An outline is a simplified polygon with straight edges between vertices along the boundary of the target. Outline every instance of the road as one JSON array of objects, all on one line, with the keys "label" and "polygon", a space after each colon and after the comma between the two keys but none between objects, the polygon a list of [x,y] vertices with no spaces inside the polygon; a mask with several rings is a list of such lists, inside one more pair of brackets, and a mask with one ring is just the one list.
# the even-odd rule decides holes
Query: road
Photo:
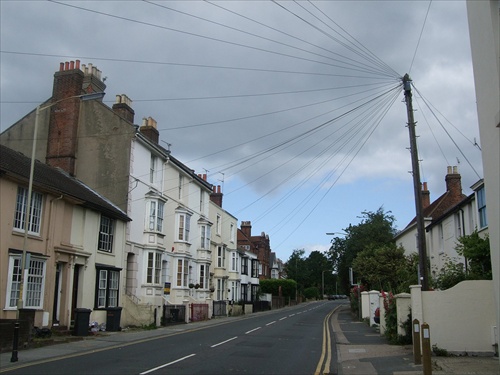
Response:
[{"label": "road", "polygon": [[340,305],[341,301],[320,301],[268,312],[252,314],[243,318],[227,319],[216,325],[208,325],[192,330],[185,330],[164,336],[116,345],[90,353],[59,358],[8,372],[12,374],[147,374],[155,375],[166,374],[320,374],[337,373],[337,363],[335,343],[330,321],[334,309]]}]

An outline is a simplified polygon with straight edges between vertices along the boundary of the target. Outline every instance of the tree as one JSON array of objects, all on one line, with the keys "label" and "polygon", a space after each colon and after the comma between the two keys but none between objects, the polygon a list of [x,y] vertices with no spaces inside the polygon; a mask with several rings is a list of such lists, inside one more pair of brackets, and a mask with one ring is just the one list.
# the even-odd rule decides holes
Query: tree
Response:
[{"label": "tree", "polygon": [[372,212],[368,211],[362,212],[361,221],[358,225],[350,225],[342,231],[346,232],[344,238],[336,237],[332,239],[332,245],[329,250],[328,255],[334,269],[338,274],[341,290],[346,295],[350,289],[349,270],[352,266],[355,258],[362,251],[369,248],[373,249],[382,246],[392,243],[396,230],[394,226],[395,219],[390,212],[385,212],[381,206],[376,212]]},{"label": "tree", "polygon": [[389,291],[396,293],[408,291],[410,285],[418,283],[417,277],[418,259],[414,256],[406,257],[402,247],[397,247],[393,242],[385,245],[381,245],[377,247],[369,247],[357,254],[353,262],[353,268],[355,273],[361,275],[363,283],[368,289],[373,289]]}]

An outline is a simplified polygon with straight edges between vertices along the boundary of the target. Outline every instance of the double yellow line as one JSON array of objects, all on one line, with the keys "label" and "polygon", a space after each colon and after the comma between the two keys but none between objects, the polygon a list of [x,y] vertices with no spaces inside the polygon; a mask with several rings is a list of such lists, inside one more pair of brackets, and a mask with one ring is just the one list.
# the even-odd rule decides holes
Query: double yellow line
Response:
[{"label": "double yellow line", "polygon": [[324,318],[323,325],[323,334],[322,353],[315,372],[314,375],[330,374],[330,366],[332,357],[331,332],[329,323],[332,316],[335,312],[340,306],[338,306],[333,310]]}]

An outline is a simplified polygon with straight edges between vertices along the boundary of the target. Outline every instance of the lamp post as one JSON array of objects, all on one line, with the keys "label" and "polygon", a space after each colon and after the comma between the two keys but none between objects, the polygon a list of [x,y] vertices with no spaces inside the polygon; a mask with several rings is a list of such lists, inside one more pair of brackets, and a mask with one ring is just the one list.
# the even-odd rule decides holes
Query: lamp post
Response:
[{"label": "lamp post", "polygon": [[[30,170],[26,203],[26,208],[24,214],[24,232],[19,285],[19,294],[17,302],[16,320],[19,320],[20,316],[20,309],[22,309],[24,305],[23,299],[25,279],[25,273],[26,269],[29,265],[26,261],[28,232],[29,232],[30,218],[32,202],[32,196],[34,172],[37,137],[39,122],[39,116],[42,111],[51,107],[59,103],[70,99],[79,98],[83,101],[101,99],[105,94],[103,91],[98,93],[82,94],[61,99],[45,106],[38,105],[36,109],[32,150],[30,165]],[[17,346],[18,332],[15,332],[14,337],[13,354],[12,352],[11,362],[17,362]],[[19,325],[17,325],[15,329],[19,330]]]}]

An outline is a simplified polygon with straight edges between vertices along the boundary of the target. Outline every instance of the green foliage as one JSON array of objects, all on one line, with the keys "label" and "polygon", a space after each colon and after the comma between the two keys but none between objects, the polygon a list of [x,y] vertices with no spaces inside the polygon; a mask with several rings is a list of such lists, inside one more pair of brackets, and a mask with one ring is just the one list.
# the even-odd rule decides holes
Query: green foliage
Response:
[{"label": "green foliage", "polygon": [[284,297],[295,297],[296,286],[296,282],[294,280],[284,279],[269,279],[265,280],[260,280],[260,291],[263,293],[270,293],[274,296],[278,296],[280,295]]},{"label": "green foliage", "polygon": [[481,238],[478,232],[475,230],[472,234],[460,237],[459,242],[456,247],[456,250],[458,254],[465,257],[468,261],[468,266],[467,273],[468,279],[492,279],[492,273],[489,237]]},{"label": "green foliage", "polygon": [[304,290],[304,294],[305,298],[310,299],[319,299],[320,297],[320,292],[318,288],[316,287],[309,287]]},{"label": "green foliage", "polygon": [[[338,273],[341,291],[345,292],[350,290],[349,270],[358,254],[367,249],[376,249],[393,243],[393,238],[396,232],[394,225],[395,219],[389,212],[385,212],[381,206],[376,212],[362,212],[361,221],[358,225],[351,225],[343,230],[346,234],[344,238],[337,237],[333,238],[329,249],[328,256],[333,266],[334,271]],[[355,283],[359,279],[364,284],[363,275],[355,274]]]},{"label": "green foliage", "polygon": [[489,240],[488,236],[481,238],[476,230],[470,235],[463,236],[459,238],[459,242],[455,248],[458,254],[466,258],[467,265],[465,265],[455,258],[447,260],[434,281],[434,286],[439,289],[443,290],[448,289],[465,280],[490,280],[492,277],[492,273],[490,251]]},{"label": "green foliage", "polygon": [[397,319],[396,300],[391,292],[387,293],[382,291],[382,295],[384,299],[384,312],[386,328],[384,334],[390,343],[394,344],[398,344],[398,324]]},{"label": "green foliage", "polygon": [[316,287],[320,292],[324,284],[325,294],[334,294],[335,286],[335,277],[332,273],[332,266],[326,255],[318,251],[312,251],[307,258],[305,255],[305,250],[301,249],[302,250],[294,250],[291,256],[285,264],[285,272],[287,279],[296,281],[299,293],[303,294],[306,288]]},{"label": "green foliage", "polygon": [[385,290],[390,290],[396,293],[409,290],[409,285],[417,283],[417,275],[418,259],[413,256],[405,256],[403,247],[398,247],[393,243],[389,243],[375,248],[371,247],[367,248],[359,253],[353,261],[353,269],[356,274],[361,275],[363,283],[370,289]]}]

